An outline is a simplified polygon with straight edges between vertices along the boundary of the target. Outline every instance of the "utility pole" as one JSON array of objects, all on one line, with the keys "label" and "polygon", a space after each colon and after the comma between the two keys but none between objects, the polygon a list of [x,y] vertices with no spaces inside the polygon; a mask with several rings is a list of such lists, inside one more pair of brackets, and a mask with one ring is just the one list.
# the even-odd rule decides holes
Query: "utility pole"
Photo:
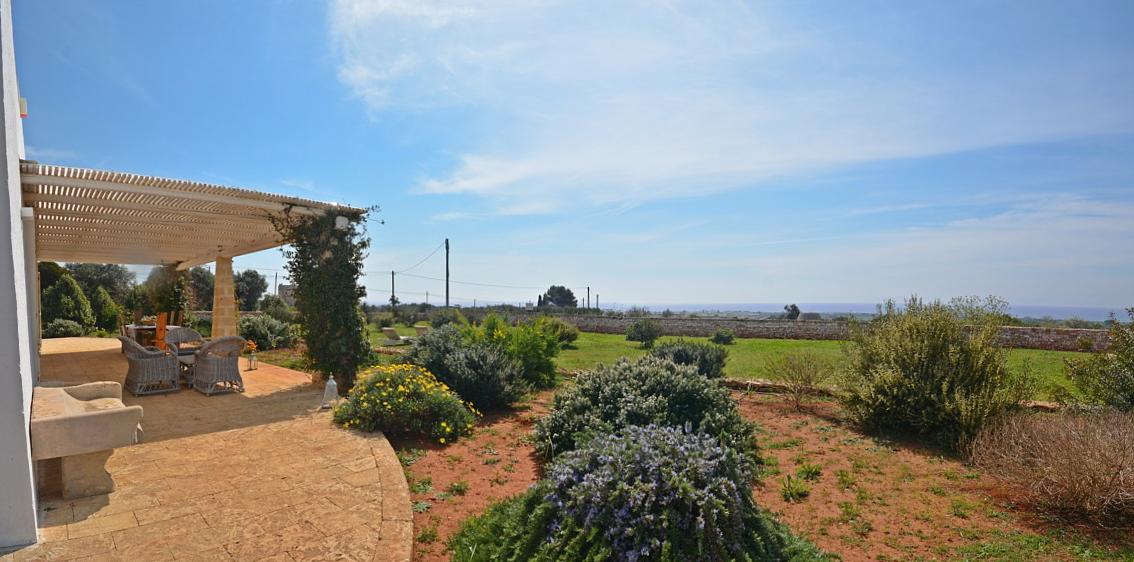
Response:
[{"label": "utility pole", "polygon": [[585,289],[587,289],[587,293],[586,306],[587,309],[590,309],[590,293],[591,291],[589,286]]},{"label": "utility pole", "polygon": [[275,272],[274,275],[273,287],[273,291],[278,297],[278,272]]},{"label": "utility pole", "polygon": [[601,310],[599,303],[599,295],[597,292],[595,295],[595,308],[599,310]]},{"label": "utility pole", "polygon": [[391,270],[391,295],[390,299],[391,311],[395,309],[396,298],[395,287],[395,271]]},{"label": "utility pole", "polygon": [[449,282],[449,278],[450,274],[449,269],[449,261],[450,247],[449,240],[447,237],[444,243],[446,255],[445,256],[445,305],[448,309],[450,305]]},{"label": "utility pole", "polygon": [[426,304],[429,304],[429,291],[427,291],[426,290],[425,299]]}]

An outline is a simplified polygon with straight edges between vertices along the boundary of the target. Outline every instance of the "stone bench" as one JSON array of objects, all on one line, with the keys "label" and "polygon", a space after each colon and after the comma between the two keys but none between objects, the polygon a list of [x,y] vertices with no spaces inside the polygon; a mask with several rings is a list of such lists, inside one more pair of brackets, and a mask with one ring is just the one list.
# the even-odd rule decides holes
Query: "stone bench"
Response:
[{"label": "stone bench", "polygon": [[[59,459],[62,497],[69,499],[107,493],[114,490],[113,480],[104,467],[114,448],[136,444],[141,438],[140,422],[143,410],[141,406],[126,406],[122,401],[122,384],[107,381],[70,386],[57,386],[47,383],[33,389],[30,430],[32,454],[41,478],[49,478],[44,467],[48,461]],[[41,482],[41,489],[46,487],[47,482]]]}]

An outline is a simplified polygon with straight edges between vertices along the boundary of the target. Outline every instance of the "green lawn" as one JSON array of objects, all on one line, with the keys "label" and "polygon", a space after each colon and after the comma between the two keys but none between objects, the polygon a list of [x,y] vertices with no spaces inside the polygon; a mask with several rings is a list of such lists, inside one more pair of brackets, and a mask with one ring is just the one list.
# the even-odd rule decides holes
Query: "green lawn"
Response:
[{"label": "green lawn", "polygon": [[[369,323],[368,328],[369,340],[372,346],[383,346],[387,340],[378,324],[374,323]],[[408,326],[399,323],[393,326],[400,336],[412,337],[416,337],[416,331],[413,326]],[[423,323],[422,325],[427,325]]]},{"label": "green lawn", "polygon": [[[739,339],[733,344],[728,346],[729,356],[726,368],[726,376],[737,378],[756,378],[775,379],[776,375],[768,370],[767,361],[791,351],[808,350],[842,361],[844,342],[815,340],[759,339]],[[557,365],[562,369],[575,370],[590,368],[597,363],[612,363],[621,357],[638,358],[646,353],[634,343],[626,341],[623,335],[590,333],[583,332],[575,344],[575,349],[563,350],[557,359]],[[1065,358],[1083,356],[1079,353],[1024,349],[1014,349],[1009,352],[1009,367],[1019,370],[1026,362],[1040,379],[1040,388],[1037,398],[1043,399],[1051,396],[1050,388],[1054,385],[1071,390],[1073,386],[1063,372],[1063,362]],[[707,341],[707,338],[685,338],[698,341]],[[670,337],[664,337],[661,341],[677,339]]]}]

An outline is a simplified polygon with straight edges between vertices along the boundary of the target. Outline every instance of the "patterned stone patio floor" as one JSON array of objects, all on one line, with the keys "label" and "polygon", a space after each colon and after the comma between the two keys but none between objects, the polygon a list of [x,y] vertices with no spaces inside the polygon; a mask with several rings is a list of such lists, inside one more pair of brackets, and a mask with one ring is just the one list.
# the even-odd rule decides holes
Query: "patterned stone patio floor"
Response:
[{"label": "patterned stone patio floor", "polygon": [[[0,556],[0,560],[235,560],[305,561],[310,560],[409,561],[412,547],[412,516],[406,478],[385,436],[343,430],[331,424],[329,413],[318,409],[322,389],[302,373],[264,364],[254,371],[242,371],[247,389],[244,393],[206,397],[188,389],[165,395],[123,398],[126,403],[143,405],[144,443],[116,450],[106,466],[116,482],[115,492],[76,500],[41,496],[39,508],[40,543]],[[123,380],[127,365],[116,340],[89,338],[44,340],[41,372],[43,379],[78,383],[96,380]]]}]

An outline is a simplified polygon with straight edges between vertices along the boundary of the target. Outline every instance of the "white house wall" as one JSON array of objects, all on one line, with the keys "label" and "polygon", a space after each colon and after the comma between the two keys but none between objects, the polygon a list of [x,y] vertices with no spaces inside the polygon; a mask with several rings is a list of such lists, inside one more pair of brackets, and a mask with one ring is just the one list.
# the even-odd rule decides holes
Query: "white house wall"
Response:
[{"label": "white house wall", "polygon": [[0,141],[0,151],[4,156],[0,161],[0,179],[5,184],[0,192],[0,230],[8,234],[6,242],[0,242],[0,547],[34,543],[36,539],[35,494],[29,435],[30,406],[33,382],[32,337],[29,328],[23,225],[21,215],[22,202],[19,163],[23,151],[13,39],[11,0],[0,0],[0,84],[2,88],[0,115],[4,131]]}]

